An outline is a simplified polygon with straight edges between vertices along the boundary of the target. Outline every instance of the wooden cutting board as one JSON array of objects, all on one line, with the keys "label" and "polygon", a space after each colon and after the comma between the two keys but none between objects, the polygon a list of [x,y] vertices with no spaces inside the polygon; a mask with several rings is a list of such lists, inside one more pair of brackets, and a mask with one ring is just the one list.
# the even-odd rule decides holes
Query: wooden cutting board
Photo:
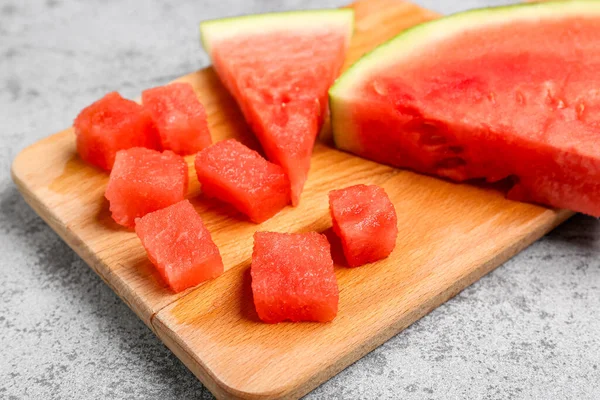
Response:
[{"label": "wooden cutting board", "polygon": [[[13,178],[28,203],[136,313],[218,398],[294,398],[305,394],[442,303],[568,218],[573,213],[508,201],[499,188],[456,184],[376,164],[335,150],[321,142],[315,146],[309,178],[299,208],[287,208],[275,217],[259,226],[249,223],[229,207],[201,197],[190,156],[190,198],[207,225],[221,251],[226,271],[221,277],[179,294],[171,293],[157,276],[135,234],[119,227],[111,220],[107,203],[103,197],[108,175],[85,164],[76,155],[73,130],[68,129],[33,144],[18,155],[12,167]],[[306,323],[269,325],[259,322],[253,306],[249,273],[253,234],[257,229],[287,232],[310,231],[326,232],[331,240],[340,292],[339,314],[331,324]],[[396,206],[400,232],[396,248],[388,259],[357,269],[344,268],[338,242],[331,232],[327,195],[329,190],[360,183],[371,183],[383,186]],[[351,5],[356,11],[356,28],[346,67],[367,51],[410,26],[437,17],[434,13],[399,0],[364,0]],[[191,83],[207,110],[211,132],[215,141],[235,137],[254,148],[258,148],[239,111],[210,67],[178,79]]]}]

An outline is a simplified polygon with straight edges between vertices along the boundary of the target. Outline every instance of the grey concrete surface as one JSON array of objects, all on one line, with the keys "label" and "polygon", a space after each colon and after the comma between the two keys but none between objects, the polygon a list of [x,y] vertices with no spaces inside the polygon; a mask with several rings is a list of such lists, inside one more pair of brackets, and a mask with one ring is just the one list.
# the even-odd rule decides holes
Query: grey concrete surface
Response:
[{"label": "grey concrete surface", "polygon": [[[117,89],[127,96],[136,96],[143,88],[158,85],[203,66],[208,62],[198,43],[197,21],[232,14],[342,5],[346,0],[231,1],[169,0],[99,0],[77,1],[53,0],[0,0],[0,399],[90,399],[113,398],[209,399],[211,394],[24,202],[9,178],[10,163],[20,149],[68,125],[81,108],[110,90]],[[600,391],[600,225],[596,219],[577,216],[534,245],[308,395],[309,399],[335,398],[346,399],[404,398],[409,399],[506,399],[599,399]],[[504,3],[500,1],[420,1],[425,6],[446,13],[470,7]]]}]

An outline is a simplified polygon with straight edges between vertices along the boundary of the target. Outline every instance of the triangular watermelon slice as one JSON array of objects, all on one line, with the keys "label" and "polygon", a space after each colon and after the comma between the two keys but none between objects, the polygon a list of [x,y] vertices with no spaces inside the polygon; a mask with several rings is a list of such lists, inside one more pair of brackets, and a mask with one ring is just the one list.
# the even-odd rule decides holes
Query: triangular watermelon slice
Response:
[{"label": "triangular watermelon slice", "polygon": [[507,178],[515,183],[507,196],[512,199],[565,208],[600,217],[600,28],[600,1],[564,1],[473,10],[426,23],[405,31],[365,56],[340,77],[330,91],[333,134],[337,147],[373,160],[459,181],[482,177],[491,182]]},{"label": "triangular watermelon slice", "polygon": [[282,166],[291,181],[292,204],[297,206],[308,173],[313,146],[327,112],[327,91],[338,75],[343,64],[353,28],[353,11],[348,9],[277,13],[231,18],[205,22],[200,25],[203,43],[221,80],[237,101],[247,121],[260,141],[267,156],[270,160]]}]

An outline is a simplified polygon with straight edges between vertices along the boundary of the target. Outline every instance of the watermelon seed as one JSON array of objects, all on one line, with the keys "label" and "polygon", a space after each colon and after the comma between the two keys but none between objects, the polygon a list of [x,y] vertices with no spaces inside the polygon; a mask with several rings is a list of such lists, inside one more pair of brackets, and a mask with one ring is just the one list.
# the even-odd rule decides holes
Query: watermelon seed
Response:
[{"label": "watermelon seed", "polygon": [[373,88],[376,93],[380,95],[385,96],[388,94],[387,88],[384,84],[379,81],[375,80],[373,84]]},{"label": "watermelon seed", "polygon": [[287,94],[283,94],[281,97],[281,107],[284,108],[286,107],[287,103],[289,103],[291,101],[291,97]]},{"label": "watermelon seed", "polygon": [[517,91],[516,94],[517,102],[520,104],[524,105],[525,103],[525,99],[523,93],[519,91]]},{"label": "watermelon seed", "polygon": [[551,105],[555,105],[557,109],[563,109],[566,107],[566,103],[561,99],[554,96],[549,88],[548,90],[547,88],[547,98],[549,102]]},{"label": "watermelon seed", "polygon": [[577,108],[577,115],[578,119],[582,119],[584,110],[585,110],[585,105],[582,103],[580,103]]},{"label": "watermelon seed", "polygon": [[488,99],[490,100],[492,104],[496,104],[496,96],[494,92],[490,92],[488,95]]}]

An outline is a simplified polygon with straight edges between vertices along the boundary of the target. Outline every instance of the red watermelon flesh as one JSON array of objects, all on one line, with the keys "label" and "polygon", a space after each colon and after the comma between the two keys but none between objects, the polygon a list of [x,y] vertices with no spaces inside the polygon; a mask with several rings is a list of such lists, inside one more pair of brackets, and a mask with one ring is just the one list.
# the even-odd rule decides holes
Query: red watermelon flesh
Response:
[{"label": "red watermelon flesh", "polygon": [[104,170],[111,170],[116,154],[120,150],[135,147],[145,147],[153,149],[160,149],[160,145],[154,125],[149,115],[139,104],[123,98],[116,92],[112,92],[82,110],[75,120],[74,125],[78,153],[83,160]]},{"label": "red watermelon flesh", "polygon": [[272,217],[290,202],[289,180],[281,168],[277,165],[269,162],[257,153],[234,139],[230,139],[215,144],[198,153],[195,160],[195,168],[204,193],[209,196],[214,197],[231,204],[240,211],[248,216],[253,222],[260,223]]},{"label": "red watermelon flesh", "polygon": [[377,161],[459,181],[482,177],[491,182],[511,177],[516,183],[508,195],[512,199],[539,203],[600,216],[600,92],[597,88],[600,84],[600,32],[597,28],[600,18],[600,3],[574,1],[561,3],[544,3],[473,11],[432,22],[406,32],[366,57],[345,74],[331,90],[332,124],[337,145],[341,148]]},{"label": "red watermelon flesh", "polygon": [[373,185],[357,185],[332,191],[329,194],[330,211],[332,219],[334,232],[340,237],[345,257],[350,267],[355,267],[386,258],[391,253],[395,246],[398,233],[396,212],[394,207],[383,188]]},{"label": "red watermelon flesh", "polygon": [[275,323],[287,320],[294,321],[310,321],[325,322],[333,320],[337,314],[339,293],[328,241],[324,235],[313,232],[298,234],[267,232],[257,232],[254,236],[254,247],[251,266],[252,288],[255,307],[261,320],[268,323]]},{"label": "red watermelon flesh", "polygon": [[201,27],[203,40],[221,80],[236,99],[247,121],[260,141],[269,159],[283,167],[291,182],[292,205],[297,205],[308,174],[313,146],[327,112],[327,91],[336,78],[343,64],[352,29],[353,15],[352,10],[324,10],[320,11],[281,13],[204,22]]},{"label": "red watermelon flesh", "polygon": [[149,258],[165,281],[173,291],[179,292],[222,274],[224,269],[220,254],[201,218],[188,200],[184,200],[165,208],[148,214],[141,218],[137,219],[135,230],[147,252]]},{"label": "red watermelon flesh", "polygon": [[208,128],[206,112],[203,106],[199,101],[192,86],[188,83],[176,82],[167,85],[146,90],[142,94],[143,106],[148,110],[157,128],[163,149],[167,149],[181,155],[187,155],[196,153],[211,144],[211,136]]},{"label": "red watermelon flesh", "polygon": [[184,158],[170,151],[160,152],[144,148],[132,148],[127,150],[122,150],[117,153],[114,166],[111,172],[105,195],[109,201],[113,219],[121,225],[132,228],[135,224],[135,219],[183,200],[187,192],[188,182],[188,169]]}]

